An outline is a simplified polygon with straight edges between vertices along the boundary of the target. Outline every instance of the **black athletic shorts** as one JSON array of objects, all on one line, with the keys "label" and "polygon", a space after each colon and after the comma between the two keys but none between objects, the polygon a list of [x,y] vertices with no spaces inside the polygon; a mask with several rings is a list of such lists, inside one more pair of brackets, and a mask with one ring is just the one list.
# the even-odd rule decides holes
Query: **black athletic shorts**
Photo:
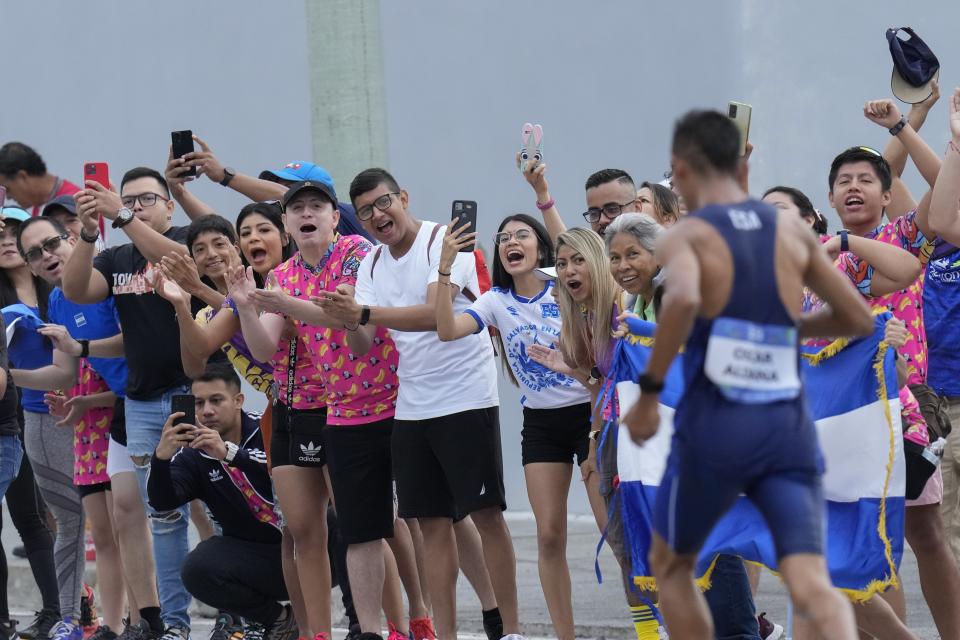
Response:
[{"label": "black athletic shorts", "polygon": [[90,495],[108,491],[111,489],[111,485],[110,481],[84,485],[75,485],[78,493],[82,499]]},{"label": "black athletic shorts", "polygon": [[391,439],[393,428],[393,418],[376,422],[358,425],[329,425],[323,430],[328,469],[334,497],[340,535],[346,544],[355,544],[393,537],[394,529],[393,477],[391,459]]},{"label": "black athletic shorts", "polygon": [[323,433],[326,423],[326,408],[303,410],[291,410],[281,403],[275,403],[273,407],[273,428],[270,445],[272,467],[291,465],[299,467],[321,467],[326,464],[326,454],[323,444]]},{"label": "black athletic shorts", "polygon": [[125,399],[121,397],[117,397],[115,402],[113,415],[109,430],[110,437],[119,444],[126,446],[127,438],[125,422]]},{"label": "black athletic shorts", "polygon": [[542,462],[553,463],[572,463],[576,457],[576,464],[580,465],[587,459],[589,451],[589,434],[591,426],[591,404],[587,403],[558,408],[538,409],[524,408],[521,447],[523,465]]},{"label": "black athletic shorts", "polygon": [[476,511],[491,507],[506,508],[498,407],[489,407],[423,420],[394,420],[392,454],[400,517],[448,517],[457,521]]}]

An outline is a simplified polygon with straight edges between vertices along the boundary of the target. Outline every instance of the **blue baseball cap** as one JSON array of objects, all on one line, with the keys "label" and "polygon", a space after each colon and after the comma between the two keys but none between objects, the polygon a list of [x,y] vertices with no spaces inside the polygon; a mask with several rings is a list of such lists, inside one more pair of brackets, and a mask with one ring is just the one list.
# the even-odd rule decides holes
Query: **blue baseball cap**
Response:
[{"label": "blue baseball cap", "polygon": [[284,180],[294,182],[311,181],[324,183],[332,187],[333,185],[333,179],[330,173],[322,167],[310,162],[302,161],[295,161],[287,164],[282,168],[278,170],[264,170],[259,175],[260,179],[275,181],[280,180]]},{"label": "blue baseball cap", "polygon": [[30,213],[19,207],[2,207],[1,211],[3,219],[10,220],[15,220],[19,222],[24,222],[32,217]]},{"label": "blue baseball cap", "polygon": [[[939,61],[926,43],[909,27],[887,29],[886,34],[894,67],[891,79],[891,88],[894,95],[903,102],[911,104],[922,102],[932,94],[931,82],[938,79],[940,67]],[[911,37],[907,40],[901,39],[898,35],[902,30]]]},{"label": "blue baseball cap", "polygon": [[54,214],[59,208],[67,211],[70,215],[77,216],[75,201],[71,195],[62,195],[54,199],[45,205],[41,212],[41,216],[48,216]]}]

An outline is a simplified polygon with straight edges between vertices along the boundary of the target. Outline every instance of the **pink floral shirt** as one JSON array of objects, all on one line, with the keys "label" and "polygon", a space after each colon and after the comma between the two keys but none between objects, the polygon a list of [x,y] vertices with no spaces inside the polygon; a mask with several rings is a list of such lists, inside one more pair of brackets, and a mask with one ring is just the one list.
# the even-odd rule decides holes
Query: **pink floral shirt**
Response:
[{"label": "pink floral shirt", "polygon": [[[398,352],[386,329],[378,326],[372,349],[362,358],[352,353],[347,343],[347,330],[307,325],[305,341],[326,389],[327,425],[357,425],[383,420],[394,416],[399,384],[397,374],[399,359]],[[309,281],[304,290],[307,297],[318,296],[323,291],[334,291],[340,285],[355,286],[360,263],[373,246],[360,235],[338,236],[319,266],[309,277]]]},{"label": "pink floral shirt", "polygon": [[[88,485],[109,482],[109,477],[106,471],[107,453],[109,441],[109,431],[114,411],[112,407],[95,407],[84,413],[74,428],[74,485]],[[71,390],[70,397],[85,396],[110,390],[107,384],[92,368],[86,359],[80,359],[79,383]]]},{"label": "pink floral shirt", "polygon": [[[291,340],[281,340],[278,350],[269,363],[273,366],[273,376],[278,400],[289,408],[301,410],[326,408],[326,393],[320,373],[306,343],[306,336],[313,328],[293,321],[296,332],[296,351],[295,376],[292,399],[289,392],[289,368],[291,345]],[[306,287],[311,284],[313,275],[298,254],[275,268],[273,272],[282,290],[293,297],[309,299]]]}]

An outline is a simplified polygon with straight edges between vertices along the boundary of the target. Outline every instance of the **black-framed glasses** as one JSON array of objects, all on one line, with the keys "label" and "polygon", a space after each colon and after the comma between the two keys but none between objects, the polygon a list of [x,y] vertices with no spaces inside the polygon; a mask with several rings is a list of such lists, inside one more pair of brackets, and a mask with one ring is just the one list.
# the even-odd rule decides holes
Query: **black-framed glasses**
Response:
[{"label": "black-framed glasses", "polygon": [[125,208],[132,209],[138,201],[143,208],[148,208],[154,206],[159,198],[160,199],[166,202],[170,199],[155,193],[148,192],[130,196],[125,196],[121,198],[121,203]]},{"label": "black-framed glasses", "polygon": [[40,245],[32,248],[24,253],[24,259],[28,262],[35,262],[41,259],[44,251],[51,254],[58,250],[61,245],[62,241],[66,240],[69,236],[68,234],[62,234],[44,240]]},{"label": "black-framed glasses", "polygon": [[524,241],[534,236],[533,232],[529,229],[519,229],[513,232],[499,232],[494,237],[495,244],[499,245],[508,243],[514,238],[518,241]]},{"label": "black-framed glasses", "polygon": [[582,214],[583,218],[590,223],[594,223],[599,221],[602,214],[609,219],[613,219],[622,214],[624,208],[629,206],[635,203],[635,199],[623,204],[611,203],[606,204],[599,208],[591,208]]},{"label": "black-framed glasses", "polygon": [[356,210],[356,215],[359,220],[364,221],[371,219],[373,216],[373,208],[375,208],[382,212],[387,210],[391,205],[394,196],[400,196],[399,192],[394,192],[390,193],[387,193],[379,197],[371,204]]}]

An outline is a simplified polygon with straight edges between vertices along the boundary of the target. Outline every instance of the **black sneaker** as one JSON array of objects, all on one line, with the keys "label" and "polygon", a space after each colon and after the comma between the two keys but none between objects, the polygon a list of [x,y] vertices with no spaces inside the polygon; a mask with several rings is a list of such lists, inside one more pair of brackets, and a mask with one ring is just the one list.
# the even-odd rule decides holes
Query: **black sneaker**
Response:
[{"label": "black sneaker", "polygon": [[361,628],[359,624],[352,624],[349,628],[348,633],[343,640],[359,640],[362,633]]},{"label": "black sneaker", "polygon": [[117,640],[158,640],[161,634],[151,629],[149,622],[142,619],[136,624],[131,625],[128,620],[125,620],[125,626]]},{"label": "black sneaker", "polygon": [[19,637],[25,640],[46,640],[49,636],[49,630],[60,621],[60,615],[58,610],[48,609],[44,609],[35,613],[35,617],[31,624],[18,632]]},{"label": "black sneaker", "polygon": [[16,640],[17,636],[16,630],[17,620],[12,619],[10,620],[0,622],[0,640]]},{"label": "black sneaker", "polygon": [[112,630],[106,624],[100,624],[92,634],[86,637],[86,640],[117,640],[118,634]]},{"label": "black sneaker", "polygon": [[271,625],[267,632],[267,640],[297,640],[299,633],[299,629],[291,606],[289,604],[283,606],[283,612],[279,618]]},{"label": "black sneaker", "polygon": [[243,640],[244,636],[244,632],[243,625],[229,614],[225,613],[220,613],[217,617],[213,628],[208,640]]},{"label": "black sneaker", "polygon": [[243,640],[265,640],[267,633],[266,625],[252,621],[246,621],[243,628]]}]

